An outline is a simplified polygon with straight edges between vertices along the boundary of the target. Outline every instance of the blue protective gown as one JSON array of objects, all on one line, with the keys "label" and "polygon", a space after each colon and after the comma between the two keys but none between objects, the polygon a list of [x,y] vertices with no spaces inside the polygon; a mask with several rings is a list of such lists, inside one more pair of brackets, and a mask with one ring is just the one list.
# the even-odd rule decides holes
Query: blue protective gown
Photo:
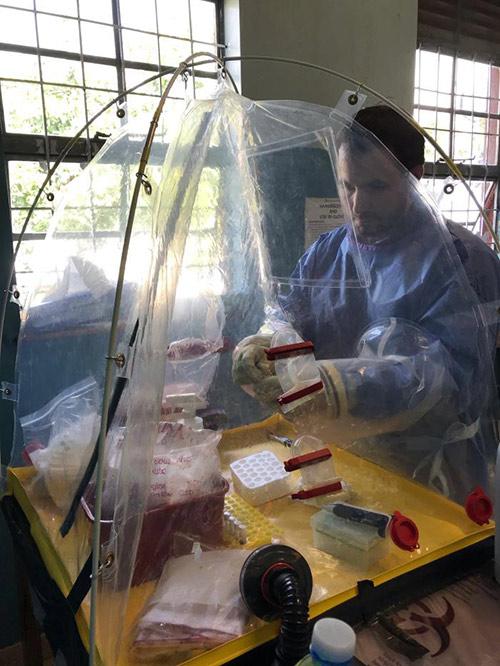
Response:
[{"label": "blue protective gown", "polygon": [[[408,233],[375,245],[356,244],[351,227],[344,226],[323,235],[307,250],[294,270],[291,292],[280,300],[286,316],[303,338],[314,342],[316,359],[353,359],[338,363],[346,384],[352,415],[369,419],[384,418],[412,408],[425,398],[428,390],[437,391],[431,410],[402,433],[389,433],[362,442],[362,454],[404,470],[412,476],[461,501],[478,483],[487,486],[485,461],[497,445],[486,407],[491,402],[493,342],[491,328],[486,327],[481,307],[464,270],[466,245],[459,237],[454,238],[425,211],[421,211]],[[392,324],[394,330],[383,354],[389,359],[386,364],[362,362],[367,339],[381,339]],[[363,288],[360,282],[360,261],[369,277],[369,284]],[[481,294],[483,303],[499,289],[497,280],[489,294]],[[462,245],[455,249],[454,242]]]},{"label": "blue protective gown", "polygon": [[446,226],[452,238],[453,243],[464,269],[469,283],[483,307],[489,331],[492,354],[498,345],[500,338],[500,261],[497,255],[477,236],[463,226],[451,221],[447,221]]}]

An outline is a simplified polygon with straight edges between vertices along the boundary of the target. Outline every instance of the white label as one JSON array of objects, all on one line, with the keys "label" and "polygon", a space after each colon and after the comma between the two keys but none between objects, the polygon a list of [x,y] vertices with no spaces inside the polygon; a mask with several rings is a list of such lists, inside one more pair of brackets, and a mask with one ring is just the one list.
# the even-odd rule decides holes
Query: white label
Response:
[{"label": "white label", "polygon": [[[367,96],[359,91],[345,90],[340,97],[335,107],[336,110],[341,112],[348,116],[353,117],[360,110],[367,98]],[[350,103],[356,100],[355,104]]]},{"label": "white label", "polygon": [[309,247],[321,234],[336,228],[344,224],[344,215],[338,197],[324,198],[317,198],[307,197],[305,204],[305,248]]}]

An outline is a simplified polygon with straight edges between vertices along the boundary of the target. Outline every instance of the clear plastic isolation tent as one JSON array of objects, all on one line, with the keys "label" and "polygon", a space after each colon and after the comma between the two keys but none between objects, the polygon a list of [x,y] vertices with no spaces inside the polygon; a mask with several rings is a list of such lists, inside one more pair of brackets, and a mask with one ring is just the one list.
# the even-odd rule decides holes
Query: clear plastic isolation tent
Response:
[{"label": "clear plastic isolation tent", "polygon": [[[238,574],[253,542],[248,533],[266,528],[266,539],[286,542],[304,554],[313,572],[315,603],[333,596],[344,571],[347,581],[373,576],[439,548],[438,525],[450,525],[450,533],[473,531],[486,514],[496,442],[492,424],[494,325],[470,284],[440,212],[415,180],[376,138],[340,111],[301,102],[255,102],[239,95],[222,80],[213,99],[188,102],[178,125],[153,139],[127,128],[111,140],[70,187],[57,211],[39,259],[39,281],[23,313],[17,360],[16,430],[11,466],[31,469],[24,482],[31,501],[55,525],[55,542],[72,544],[68,566],[71,582],[89,560],[95,515],[100,515],[99,570],[93,577],[91,618],[97,658],[106,664],[131,663],[160,656],[174,665],[240,636],[257,626],[239,597]],[[340,498],[386,517],[394,543],[377,558],[339,564],[342,557],[327,551],[336,529],[326,510]],[[272,465],[330,448],[338,468],[307,475],[296,471],[272,476]],[[420,539],[409,520],[398,533],[393,518],[402,510],[420,515]],[[254,476],[249,482],[240,474],[242,458],[267,451],[274,462],[244,461]],[[285,479],[278,496],[254,501],[256,488],[275,489]],[[96,221],[91,201],[106,198],[106,218]],[[77,217],[82,230],[68,241],[67,225]],[[150,167],[140,159],[150,138]],[[291,451],[268,435],[290,438]],[[102,439],[96,474],[96,442]],[[234,506],[247,510],[244,522]],[[139,171],[139,188],[130,186]],[[313,532],[328,539],[313,542]],[[134,223],[129,226],[131,199]]]}]

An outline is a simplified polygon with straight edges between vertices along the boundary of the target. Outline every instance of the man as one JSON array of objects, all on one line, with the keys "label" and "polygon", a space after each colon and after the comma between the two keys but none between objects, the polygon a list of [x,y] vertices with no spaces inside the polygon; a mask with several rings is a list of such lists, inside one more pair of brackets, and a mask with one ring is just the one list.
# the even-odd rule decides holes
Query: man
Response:
[{"label": "man", "polygon": [[[500,387],[500,261],[495,252],[491,249],[476,235],[462,225],[446,219],[446,226],[471,286],[483,308],[483,312],[488,325],[492,358],[495,366],[497,391]],[[356,116],[356,121],[368,130],[382,142],[408,171],[409,171],[420,181],[424,172],[425,138],[409,123],[390,107],[379,105],[360,110]],[[492,409],[496,412],[496,407],[492,404]]]},{"label": "man", "polygon": [[[293,272],[290,293],[279,301],[285,318],[302,338],[313,342],[318,375],[324,387],[288,413],[306,431],[340,443],[348,443],[365,456],[396,468],[461,502],[476,484],[487,484],[485,460],[497,444],[483,405],[491,398],[488,376],[493,347],[478,304],[496,300],[499,287],[498,261],[480,240],[450,224],[447,230],[419,192],[409,171],[418,179],[423,174],[423,139],[404,119],[384,106],[360,111],[356,120],[379,138],[357,126],[342,130],[337,137],[336,182],[352,222],[322,236],[308,249]],[[275,400],[282,387],[274,373],[280,370],[265,360],[265,348],[274,344],[269,336],[249,336],[235,350],[233,378],[263,401]],[[480,267],[489,274],[477,278],[475,256],[481,256]],[[470,289],[479,283],[483,286],[480,295]]]},{"label": "man", "polygon": [[[422,177],[424,172],[425,141],[423,136],[399,114],[388,106],[373,106],[359,111],[355,118],[357,122],[368,130],[384,144],[406,169],[412,173],[419,181]],[[500,262],[496,254],[476,235],[464,226],[446,219],[446,226],[454,242],[455,248],[465,270],[468,279],[480,302],[486,305],[494,305],[486,309],[494,315],[500,303]]]}]

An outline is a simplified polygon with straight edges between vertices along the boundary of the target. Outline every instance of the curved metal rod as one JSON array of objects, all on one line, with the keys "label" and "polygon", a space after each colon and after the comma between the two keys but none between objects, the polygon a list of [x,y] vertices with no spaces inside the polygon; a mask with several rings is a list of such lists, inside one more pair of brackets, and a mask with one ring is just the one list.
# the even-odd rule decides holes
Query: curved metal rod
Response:
[{"label": "curved metal rod", "polygon": [[467,183],[457,166],[437,142],[407,111],[385,96],[369,86],[349,76],[335,70],[304,61],[284,57],[264,56],[247,55],[245,56],[233,56],[223,57],[224,62],[238,61],[242,60],[276,62],[295,65],[323,72],[334,76],[356,85],[358,89],[362,89],[377,97],[401,115],[426,139],[427,139],[444,160],[453,175],[464,184],[469,194],[476,205],[493,239],[497,251],[500,252],[500,241],[483,207],[479,202],[471,187]]},{"label": "curved metal rod", "polygon": [[100,558],[100,527],[102,508],[102,502],[104,471],[104,452],[107,429],[107,423],[108,407],[111,399],[114,371],[113,367],[117,337],[118,320],[122,296],[125,272],[132,230],[140,191],[156,131],[163,108],[171,89],[177,78],[188,70],[193,60],[198,57],[203,56],[211,58],[210,62],[216,62],[223,66],[219,58],[205,52],[199,52],[190,56],[179,64],[162,95],[153,116],[140,160],[125,230],[114,301],[106,360],[101,419],[98,448],[98,456],[95,487],[96,491],[92,535],[93,552],[92,557],[92,578],[90,604],[89,643],[89,662],[91,666],[95,663],[96,651],[97,592]]}]

